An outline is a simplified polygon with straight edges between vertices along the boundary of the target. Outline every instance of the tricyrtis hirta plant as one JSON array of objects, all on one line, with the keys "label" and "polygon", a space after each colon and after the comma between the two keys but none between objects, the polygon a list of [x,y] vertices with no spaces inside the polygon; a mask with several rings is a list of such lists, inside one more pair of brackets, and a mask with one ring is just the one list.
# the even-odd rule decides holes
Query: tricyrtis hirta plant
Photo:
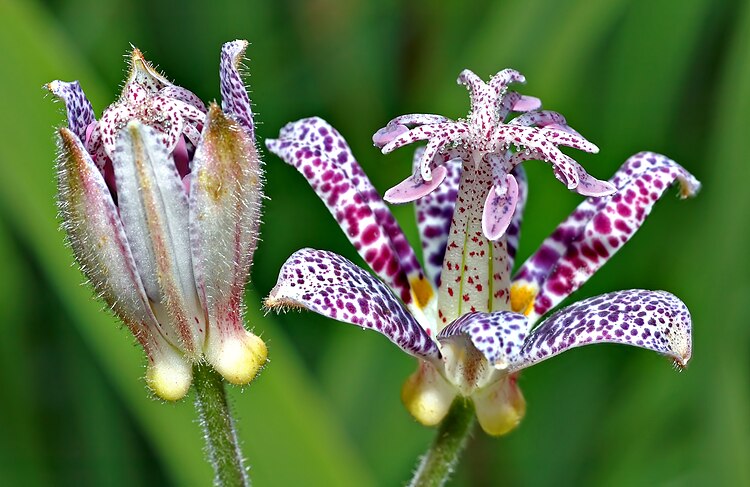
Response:
[{"label": "tricyrtis hirta plant", "polygon": [[46,87],[67,105],[68,126],[59,129],[58,198],[64,227],[76,257],[92,286],[132,332],[148,356],[147,382],[156,394],[169,401],[184,397],[192,380],[192,365],[207,360],[227,381],[242,385],[252,380],[266,360],[266,345],[243,326],[243,294],[257,241],[262,191],[262,172],[256,148],[250,101],[237,68],[248,42],[236,41],[223,45],[220,68],[222,108],[213,103],[207,107],[194,93],[175,85],[156,71],[135,48],[130,55],[130,71],[118,100],[105,109],[98,121],[78,82],[53,81]]},{"label": "tricyrtis hirta plant", "polygon": [[[279,279],[266,302],[270,308],[299,307],[382,333],[419,362],[418,368],[402,388],[402,400],[415,419],[428,426],[441,422],[457,395],[472,400],[481,427],[492,436],[513,430],[525,413],[525,402],[516,382],[519,371],[569,349],[592,343],[621,343],[649,349],[670,357],[681,368],[691,357],[691,319],[685,304],[665,291],[626,290],[587,299],[560,310],[537,324],[547,313],[578,288],[630,239],[667,188],[677,180],[683,197],[694,195],[700,186],[696,179],[676,163],[661,155],[643,152],[628,159],[609,181],[598,181],[558,147],[567,146],[590,152],[599,150],[570,127],[559,113],[542,110],[540,100],[509,90],[509,84],[525,81],[517,71],[503,69],[486,84],[468,69],[457,80],[469,89],[472,110],[466,120],[455,121],[442,116],[418,114],[399,116],[376,133],[372,140],[386,153],[415,141],[428,141],[414,155],[414,174],[386,193],[385,199],[396,204],[414,200],[425,262],[422,266],[387,207],[361,169],[341,135],[319,117],[302,120],[283,127],[279,139],[267,141],[268,148],[304,175],[379,279],[337,254],[305,248],[292,255],[281,269]],[[526,262],[511,276],[528,188],[521,162],[534,159],[549,162],[557,179],[587,197]]]}]

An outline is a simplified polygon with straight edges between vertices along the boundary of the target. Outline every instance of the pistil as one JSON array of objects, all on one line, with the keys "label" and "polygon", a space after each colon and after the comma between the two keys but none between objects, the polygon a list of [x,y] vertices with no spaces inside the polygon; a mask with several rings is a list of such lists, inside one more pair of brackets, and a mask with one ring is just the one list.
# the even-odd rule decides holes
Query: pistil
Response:
[{"label": "pistil", "polygon": [[469,159],[464,161],[455,210],[453,215],[446,252],[443,264],[438,306],[439,325],[441,329],[460,316],[470,312],[489,312],[509,309],[509,299],[510,263],[505,235],[493,242],[487,239],[482,229],[482,217],[485,199],[493,184],[493,180],[489,164],[482,163],[476,164]]}]

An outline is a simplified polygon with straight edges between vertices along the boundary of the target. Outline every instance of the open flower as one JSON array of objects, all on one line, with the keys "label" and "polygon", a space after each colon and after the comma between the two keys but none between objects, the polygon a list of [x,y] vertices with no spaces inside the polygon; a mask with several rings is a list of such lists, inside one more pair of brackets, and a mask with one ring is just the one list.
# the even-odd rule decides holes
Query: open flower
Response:
[{"label": "open flower", "polygon": [[[492,141],[468,136],[466,145],[439,150],[419,148],[415,154],[415,176],[403,184],[414,181],[417,217],[424,253],[424,272],[397,223],[359,166],[342,136],[322,119],[310,118],[286,125],[277,140],[266,141],[269,149],[301,172],[328,207],[352,243],[380,280],[336,253],[305,248],[292,255],[282,267],[277,283],[265,302],[270,309],[305,308],[337,320],[380,332],[419,362],[418,370],[403,384],[402,399],[410,413],[424,425],[439,424],[458,395],[472,400],[481,426],[488,434],[501,435],[513,429],[525,414],[525,402],[517,384],[517,374],[525,368],[574,347],[595,343],[621,343],[652,350],[670,357],[677,366],[684,367],[691,357],[691,320],[687,308],[678,298],[664,291],[627,290],[591,298],[558,311],[537,325],[540,318],[576,290],[632,236],[648,215],[655,201],[677,180],[683,197],[693,195],[700,186],[694,177],[670,159],[654,153],[641,153],[629,158],[609,182],[592,182],[603,190],[585,200],[511,277],[528,188],[522,167],[507,167],[508,193],[514,193],[506,230],[495,232],[491,241],[482,227],[488,192],[497,184],[497,168],[487,156],[506,157],[508,152],[497,154]],[[407,140],[409,132],[400,126],[411,123],[449,123],[434,116],[406,116],[375,135],[376,144],[391,148]],[[539,109],[537,100],[501,91],[493,103],[505,110]],[[549,119],[549,112],[530,111],[520,117],[531,125]],[[475,124],[475,114],[468,129],[497,133],[497,120]],[[579,171],[578,183],[595,180]],[[420,170],[430,167],[435,185]],[[550,141],[537,139],[541,147],[551,148]],[[542,139],[551,133],[534,128]]]},{"label": "open flower", "polygon": [[66,104],[68,125],[59,129],[58,199],[65,230],[78,262],[93,287],[131,331],[148,355],[147,383],[163,399],[176,400],[185,395],[192,380],[192,364],[205,359],[231,383],[244,384],[252,380],[266,360],[265,343],[243,327],[243,294],[257,241],[262,193],[262,170],[256,149],[249,98],[238,70],[248,42],[235,40],[222,46],[220,67],[222,108],[213,103],[207,108],[192,92],[175,85],[156,71],[136,48],[131,52],[129,76],[117,101],[105,109],[98,121],[78,82],[51,81],[46,87]]}]

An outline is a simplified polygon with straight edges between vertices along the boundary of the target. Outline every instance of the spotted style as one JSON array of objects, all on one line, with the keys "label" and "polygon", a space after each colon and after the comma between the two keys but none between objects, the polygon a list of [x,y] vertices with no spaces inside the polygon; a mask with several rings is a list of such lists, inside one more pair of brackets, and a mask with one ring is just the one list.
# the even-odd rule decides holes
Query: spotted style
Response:
[{"label": "spotted style", "polygon": [[251,139],[255,138],[252,108],[248,93],[239,70],[248,42],[244,40],[237,40],[223,44],[221,52],[220,69],[220,90],[222,98],[222,110],[226,113],[231,114],[248,133]]},{"label": "spotted style", "polygon": [[386,194],[386,200],[393,203],[412,201],[426,195],[442,183],[443,172],[434,172],[441,167],[440,159],[449,160],[457,156],[475,163],[487,165],[492,176],[493,191],[485,190],[482,194],[484,205],[482,220],[483,231],[489,240],[496,240],[503,236],[511,219],[518,201],[517,184],[510,172],[521,162],[532,159],[544,160],[553,166],[555,176],[570,189],[589,196],[611,194],[615,190],[610,184],[588,175],[579,164],[557,148],[562,145],[589,152],[598,152],[598,148],[572,129],[562,115],[549,111],[537,111],[526,113],[506,123],[505,119],[512,110],[519,111],[536,110],[540,106],[507,91],[509,83],[525,83],[525,78],[516,71],[507,69],[500,72],[487,83],[467,69],[458,77],[458,83],[467,86],[471,97],[471,111],[467,121],[456,121],[437,115],[416,114],[397,117],[375,134],[372,141],[386,153],[416,141],[428,140],[427,145],[412,176]]}]

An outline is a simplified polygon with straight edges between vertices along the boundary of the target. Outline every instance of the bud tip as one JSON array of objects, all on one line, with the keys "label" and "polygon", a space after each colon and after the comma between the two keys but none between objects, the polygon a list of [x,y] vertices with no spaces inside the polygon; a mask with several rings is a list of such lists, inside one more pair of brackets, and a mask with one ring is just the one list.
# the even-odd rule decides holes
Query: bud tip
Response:
[{"label": "bud tip", "polygon": [[267,360],[267,348],[263,340],[245,329],[238,336],[223,340],[221,344],[213,350],[209,349],[206,354],[208,360],[216,370],[229,382],[236,385],[245,385],[253,380]]},{"label": "bud tip", "polygon": [[192,381],[192,370],[189,364],[183,360],[178,361],[163,361],[154,363],[149,366],[146,377],[146,380],[149,386],[157,396],[164,400],[174,402],[184,397],[188,391]]}]

